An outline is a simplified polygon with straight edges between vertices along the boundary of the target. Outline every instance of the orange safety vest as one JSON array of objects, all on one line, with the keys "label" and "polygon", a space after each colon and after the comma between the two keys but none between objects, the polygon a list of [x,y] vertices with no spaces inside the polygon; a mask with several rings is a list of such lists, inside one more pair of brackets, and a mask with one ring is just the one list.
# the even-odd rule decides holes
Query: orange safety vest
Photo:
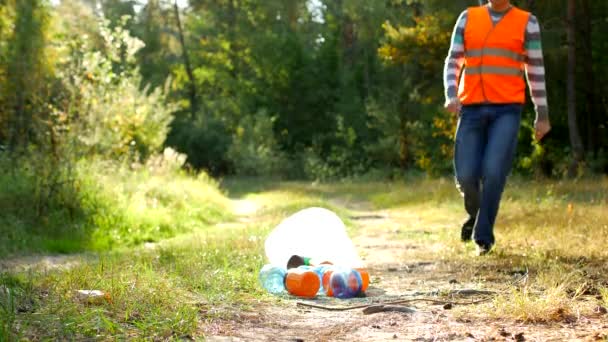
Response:
[{"label": "orange safety vest", "polygon": [[494,25],[487,6],[469,8],[464,33],[465,67],[464,74],[460,83],[458,96],[462,104],[501,103],[525,103],[524,63],[525,59],[524,50],[525,33],[530,14],[515,7],[511,8],[498,23]]}]

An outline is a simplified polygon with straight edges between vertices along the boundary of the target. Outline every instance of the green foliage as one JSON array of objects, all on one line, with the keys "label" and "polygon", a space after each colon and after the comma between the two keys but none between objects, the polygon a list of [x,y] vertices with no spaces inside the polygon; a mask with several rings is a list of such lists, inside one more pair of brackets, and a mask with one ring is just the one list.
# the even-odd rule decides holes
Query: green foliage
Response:
[{"label": "green foliage", "polygon": [[[359,175],[375,168],[419,169],[434,175],[449,172],[455,120],[443,113],[441,73],[456,16],[477,1],[401,0],[379,1],[269,1],[234,0],[214,2],[194,1],[179,9],[185,36],[185,46],[181,45],[172,1],[152,0],[140,5],[128,0],[81,1],[66,0],[53,7],[39,1],[5,1],[0,8],[0,84],[4,90],[0,99],[0,146],[17,145],[25,151],[31,143],[44,154],[66,155],[96,155],[120,159],[143,160],[166,145],[188,155],[188,163],[196,169],[204,169],[215,175],[259,173],[322,179]],[[565,112],[565,31],[559,8],[546,2],[514,1],[516,5],[530,8],[541,21],[547,73],[549,105],[553,130],[551,140],[535,147],[528,133],[534,115],[530,104],[526,108],[517,161],[517,173],[561,176],[569,161],[568,128]],[[606,3],[580,0],[577,21],[577,58],[592,63],[579,63],[577,93],[579,100],[579,125],[588,154],[581,173],[606,171],[606,126],[605,86],[595,75],[603,75],[607,45],[603,43]],[[182,56],[189,55],[199,111],[192,113],[189,107],[192,87]],[[106,19],[100,21],[96,4],[100,5]],[[169,127],[173,113],[178,119]],[[25,91],[11,92],[17,86]]]},{"label": "green foliage", "polygon": [[[1,217],[0,238],[1,254],[11,254],[16,252],[41,250],[64,253],[88,249],[104,250],[156,241],[209,226],[230,217],[227,201],[218,189],[216,183],[203,173],[193,177],[181,171],[186,157],[168,149],[161,155],[152,156],[144,165],[134,164],[135,169],[111,162],[78,162],[71,171],[64,168],[52,171],[48,178],[42,179],[29,162],[16,168],[6,167],[0,174],[0,184],[4,190],[0,195],[0,205],[3,209]],[[8,165],[8,161],[4,160],[4,166]]]},{"label": "green foliage", "polygon": [[142,80],[135,63],[135,55],[142,46],[142,42],[134,38],[120,26],[110,29],[103,20],[100,24],[100,33],[104,43],[103,53],[87,46],[85,41],[78,38],[74,41],[68,41],[64,49],[67,53],[59,75],[62,84],[67,93],[66,97],[63,101],[69,104],[67,110],[60,107],[56,109],[57,115],[67,131],[66,141],[79,147],[84,155],[95,155],[119,159],[144,160],[150,155],[159,151],[164,143],[172,118],[173,106],[167,103],[166,91],[159,88],[151,90],[146,86],[142,86]]},{"label": "green foliage", "polygon": [[[316,9],[309,3],[279,1],[256,6],[247,1],[233,1],[213,4],[193,3],[191,12],[185,12],[189,53],[193,60],[195,78],[203,110],[195,117],[184,117],[182,122],[173,126],[170,144],[188,155],[192,165],[210,170],[214,173],[252,173],[236,166],[235,151],[240,149],[239,158],[247,160],[256,159],[255,148],[249,149],[249,157],[237,140],[243,122],[255,121],[260,110],[273,113],[272,127],[278,148],[290,157],[291,166],[285,170],[301,169],[306,177],[324,179],[356,175],[378,167],[419,168],[431,174],[442,174],[451,171],[452,139],[457,120],[442,111],[443,94],[441,74],[454,22],[460,11],[475,3],[457,0],[447,5],[441,1],[324,2]],[[189,83],[184,67],[178,62],[173,67],[178,97],[185,98]],[[521,151],[524,159],[531,145],[526,144]]]},{"label": "green foliage", "polygon": [[146,44],[137,54],[139,68],[145,84],[149,84],[153,87],[162,86],[171,73],[171,69],[177,58],[177,37],[173,23],[175,22],[170,7],[162,6],[162,1],[156,0],[148,0],[135,17],[131,26],[133,34]]},{"label": "green foliage", "polygon": [[446,48],[449,44],[451,30],[448,25],[452,22],[453,14],[441,11],[413,18],[413,25],[395,27],[389,22],[384,23],[385,36],[384,41],[377,53],[390,65],[399,67],[404,80],[400,85],[401,89],[395,95],[399,99],[389,103],[388,109],[399,113],[398,121],[394,119],[386,119],[380,116],[386,110],[376,109],[376,117],[381,123],[394,125],[391,131],[394,141],[399,141],[400,147],[399,154],[401,167],[405,165],[412,159],[418,167],[427,172],[435,175],[444,173],[450,169],[452,153],[452,139],[456,125],[455,117],[443,113],[437,104],[443,101],[441,73]]},{"label": "green foliage", "polygon": [[188,155],[188,164],[197,169],[205,169],[213,175],[225,174],[231,170],[231,166],[227,158],[227,153],[232,141],[230,131],[222,121],[214,118],[202,118],[192,121],[187,118],[181,118],[178,116],[171,126],[171,130],[167,138],[167,144]]},{"label": "green foliage", "polygon": [[270,176],[285,173],[288,161],[275,140],[272,124],[273,120],[267,113],[262,111],[253,116],[243,117],[232,138],[232,142],[226,154],[235,172],[242,175],[257,176]]},{"label": "green foliage", "polygon": [[[339,115],[337,118],[337,129],[335,133],[321,139],[304,153],[304,171],[309,178],[317,180],[334,180],[345,177],[348,177],[360,174],[367,170],[366,161],[362,150],[358,149],[359,140],[356,132],[354,128],[345,125],[345,119]],[[329,143],[329,148],[323,148],[323,143]]]},{"label": "green foliage", "polygon": [[[123,174],[122,182],[146,182],[143,169],[134,173],[122,165],[144,165],[162,149],[175,108],[166,99],[167,89],[150,89],[142,84],[135,57],[142,44],[118,24],[110,28],[108,21],[98,20],[83,7],[68,1],[59,9],[72,15],[55,17],[49,15],[50,8],[37,0],[4,6],[2,18],[14,22],[1,55],[11,63],[2,66],[2,89],[20,88],[24,91],[4,91],[0,102],[3,128],[0,137],[0,145],[8,145],[8,151],[0,150],[0,183],[3,190],[0,194],[1,254],[40,250],[67,252],[85,249],[103,249],[155,240],[189,230],[199,223],[206,225],[223,216],[222,204],[210,198],[200,199],[207,203],[196,210],[180,214],[180,208],[188,208],[182,201],[167,202],[156,211],[145,206],[137,210],[129,206],[142,194],[109,188],[112,182],[102,183],[106,172],[116,172],[113,176]],[[93,33],[91,26],[76,24],[80,34],[75,33],[64,21],[76,18],[100,23]],[[170,173],[165,172],[163,177],[183,178],[174,167]],[[169,216],[174,210],[182,221],[174,225]],[[103,168],[101,160],[115,159]],[[95,34],[97,40],[89,41],[88,34]],[[184,160],[181,156],[177,168],[182,168]],[[50,39],[56,39],[56,44],[48,45]],[[208,192],[204,191],[194,197],[199,198]],[[198,186],[187,185],[193,190]],[[213,185],[201,179],[203,184]],[[120,22],[126,24],[128,17]]]},{"label": "green foliage", "polygon": [[12,151],[24,151],[30,143],[40,143],[44,138],[45,128],[44,121],[47,117],[45,107],[49,89],[48,83],[52,64],[49,59],[47,45],[49,18],[49,10],[42,0],[20,1],[2,5],[3,21],[11,17],[12,23],[4,22],[2,26],[12,27],[12,32],[3,37],[3,55],[1,60],[5,62],[0,65],[0,95],[0,103],[2,107],[0,114],[0,145],[8,145]]},{"label": "green foliage", "polygon": [[[104,184],[104,191],[99,192],[93,207],[94,211],[90,216],[93,225],[99,228],[91,235],[92,248],[103,250],[123,245],[135,245],[147,242],[154,242],[183,233],[206,227],[229,217],[228,204],[213,182],[203,172],[196,178],[174,171],[182,166],[185,159],[167,149],[162,157],[150,159],[148,166],[137,172],[117,169],[111,174],[106,174],[99,171],[88,173],[97,177],[95,181]],[[100,164],[102,170],[107,168]]]},{"label": "green foliage", "polygon": [[[56,163],[56,161],[40,153],[35,153],[27,160],[22,160],[18,164],[8,159],[6,155],[2,155],[0,161],[2,168],[0,175],[0,183],[3,190],[0,194],[0,208],[2,208],[0,234],[1,254],[10,254],[21,250],[38,249],[51,249],[58,252],[69,252],[80,249],[78,243],[87,240],[87,235],[90,231],[86,224],[86,210],[82,205],[93,191],[89,192],[80,192],[80,185],[75,181],[73,172],[68,166]],[[65,243],[59,243],[65,238]]]}]

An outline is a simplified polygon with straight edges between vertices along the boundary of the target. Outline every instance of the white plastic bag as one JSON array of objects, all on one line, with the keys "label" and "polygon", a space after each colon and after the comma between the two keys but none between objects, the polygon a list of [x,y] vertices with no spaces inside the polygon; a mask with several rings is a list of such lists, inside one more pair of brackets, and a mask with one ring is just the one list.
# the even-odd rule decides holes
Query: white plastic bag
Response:
[{"label": "white plastic bag", "polygon": [[268,236],[265,243],[265,251],[270,263],[274,265],[286,267],[289,258],[295,255],[321,261],[329,261],[335,265],[355,268],[364,267],[359,257],[352,242],[347,235],[345,226],[341,219],[333,212],[324,208],[312,207],[300,211],[283,220]]}]

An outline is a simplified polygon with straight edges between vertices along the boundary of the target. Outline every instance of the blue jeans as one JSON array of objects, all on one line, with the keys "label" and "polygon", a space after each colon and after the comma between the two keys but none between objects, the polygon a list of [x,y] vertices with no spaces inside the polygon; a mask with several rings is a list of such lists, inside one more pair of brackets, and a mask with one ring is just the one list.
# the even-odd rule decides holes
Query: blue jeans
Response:
[{"label": "blue jeans", "polygon": [[515,153],[521,117],[522,105],[516,104],[498,104],[496,105],[473,105],[463,106],[461,111],[456,134],[454,157],[454,166],[457,185],[464,198],[465,209],[470,217],[476,218],[473,238],[477,244],[493,245],[495,241],[493,228],[498,211],[500,201],[508,175],[511,170]]}]

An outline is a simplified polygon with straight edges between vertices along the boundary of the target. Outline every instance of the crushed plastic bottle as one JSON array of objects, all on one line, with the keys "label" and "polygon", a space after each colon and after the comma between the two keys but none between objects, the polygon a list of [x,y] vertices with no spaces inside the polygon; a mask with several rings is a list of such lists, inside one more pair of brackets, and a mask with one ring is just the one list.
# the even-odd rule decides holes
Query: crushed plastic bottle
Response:
[{"label": "crushed plastic bottle", "polygon": [[267,264],[261,270],[259,274],[259,279],[260,283],[264,289],[273,294],[281,294],[286,290],[285,285],[285,279],[287,271],[284,267]]}]

